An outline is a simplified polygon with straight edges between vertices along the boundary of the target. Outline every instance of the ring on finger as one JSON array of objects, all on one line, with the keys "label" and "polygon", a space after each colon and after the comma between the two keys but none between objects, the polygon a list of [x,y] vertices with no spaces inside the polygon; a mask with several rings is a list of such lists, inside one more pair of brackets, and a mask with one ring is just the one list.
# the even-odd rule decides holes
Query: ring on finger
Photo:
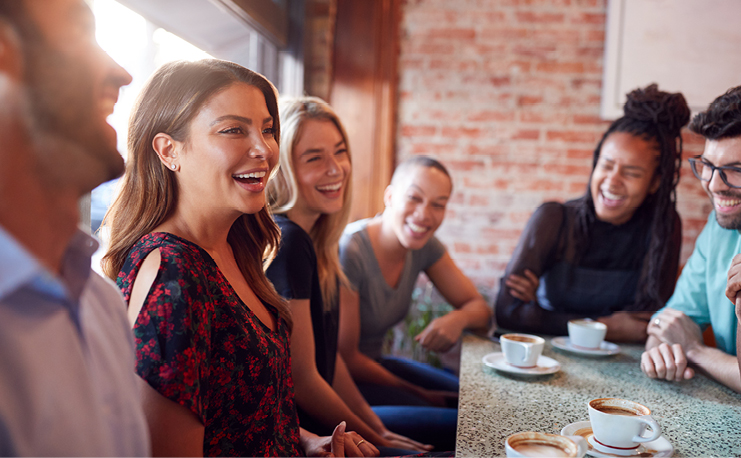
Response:
[{"label": "ring on finger", "polygon": [[356,443],[356,447],[357,445],[358,447],[365,442],[366,442],[365,439],[361,439],[360,441]]},{"label": "ring on finger", "polygon": [[653,325],[657,327],[660,327],[661,319],[659,318],[655,318],[653,321]]}]

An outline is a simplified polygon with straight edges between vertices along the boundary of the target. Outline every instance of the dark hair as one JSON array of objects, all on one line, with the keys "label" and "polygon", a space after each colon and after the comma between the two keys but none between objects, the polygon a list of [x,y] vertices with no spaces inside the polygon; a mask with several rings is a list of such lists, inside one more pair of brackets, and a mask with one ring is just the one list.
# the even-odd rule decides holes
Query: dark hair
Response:
[{"label": "dark hair", "polygon": [[414,156],[400,163],[395,169],[391,179],[391,185],[396,182],[410,169],[418,166],[426,168],[433,168],[439,170],[447,176],[451,183],[451,190],[452,188],[452,178],[446,167],[436,159],[428,156]]},{"label": "dark hair", "polygon": [[[681,129],[689,122],[690,112],[685,99],[681,93],[671,93],[660,91],[655,83],[643,89],[636,89],[629,93],[624,108],[624,116],[614,121],[602,137],[594,151],[592,173],[597,164],[604,141],[613,133],[621,132],[657,142],[659,155],[656,173],[660,180],[659,188],[655,193],[647,197],[633,216],[648,218],[650,233],[648,251],[639,282],[635,305],[636,309],[657,309],[662,303],[660,288],[663,265],[673,247],[669,242],[674,230],[676,207],[676,187],[679,179],[682,151]],[[593,197],[590,188],[591,177],[586,194],[578,201],[576,222],[577,260],[588,247],[591,227],[596,219]]]},{"label": "dark hair", "polygon": [[[247,84],[260,90],[264,96],[268,112],[273,118],[274,139],[279,143],[280,129],[276,90],[266,78],[237,64],[214,59],[192,62],[172,62],[165,64],[155,72],[140,93],[129,120],[128,141],[128,158],[118,194],[104,218],[104,226],[110,227],[110,246],[102,261],[103,272],[114,281],[123,265],[132,246],[143,236],[165,221],[173,214],[178,202],[177,183],[174,173],[160,161],[152,145],[154,137],[159,133],[165,133],[179,141],[188,141],[190,123],[206,102],[218,93],[235,84]],[[266,206],[254,214],[244,214],[238,218],[229,231],[228,239],[241,272],[257,296],[277,309],[291,328],[292,324],[290,311],[266,277],[263,268],[263,262],[272,259],[279,244],[280,232]]]},{"label": "dark hair", "polygon": [[709,105],[707,110],[696,115],[692,120],[689,126],[690,130],[710,140],[717,140],[734,137],[741,136],[741,85],[728,90],[726,93],[718,97]]}]

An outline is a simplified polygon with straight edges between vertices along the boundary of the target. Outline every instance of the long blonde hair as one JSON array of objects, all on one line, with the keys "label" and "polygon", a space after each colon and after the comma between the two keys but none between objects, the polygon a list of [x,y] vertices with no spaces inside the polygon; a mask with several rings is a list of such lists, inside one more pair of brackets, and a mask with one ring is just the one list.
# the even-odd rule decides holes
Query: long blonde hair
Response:
[{"label": "long blonde hair", "polygon": [[[296,204],[299,192],[292,160],[293,151],[301,136],[304,123],[309,120],[331,121],[336,127],[344,140],[348,156],[351,162],[351,155],[346,132],[334,110],[322,99],[314,97],[302,97],[280,101],[280,114],[283,127],[280,145],[280,165],[275,177],[268,185],[268,199],[274,214],[284,214],[291,210]],[[338,295],[337,280],[346,285],[347,279],[342,270],[339,258],[339,241],[350,216],[351,196],[351,171],[343,194],[343,206],[340,211],[332,214],[322,214],[313,226],[309,234],[313,241],[317,257],[318,273],[325,310],[331,307]]]},{"label": "long blonde hair", "polygon": [[[110,242],[108,251],[102,260],[103,272],[112,279],[116,279],[131,249],[139,239],[167,220],[173,214],[178,202],[177,182],[173,172],[160,161],[152,145],[155,134],[165,133],[178,141],[187,141],[190,123],[205,103],[216,94],[235,83],[244,83],[257,88],[263,93],[269,113],[273,118],[276,142],[280,141],[280,126],[275,87],[263,76],[231,62],[209,59],[195,62],[174,62],[163,65],[155,72],[139,95],[129,121],[128,142],[128,158],[118,194],[104,219],[103,225],[110,228]],[[233,250],[236,261],[243,275],[257,296],[274,306],[291,327],[292,321],[289,309],[265,276],[264,263],[273,258],[279,243],[280,231],[270,215],[268,208],[264,207],[257,214],[244,214],[237,219],[230,230],[227,239]]]}]

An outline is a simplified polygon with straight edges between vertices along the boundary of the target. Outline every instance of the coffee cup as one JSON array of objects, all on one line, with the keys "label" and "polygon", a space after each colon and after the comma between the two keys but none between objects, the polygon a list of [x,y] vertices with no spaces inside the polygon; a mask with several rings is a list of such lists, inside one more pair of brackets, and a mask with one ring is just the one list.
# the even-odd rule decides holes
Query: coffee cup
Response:
[{"label": "coffee cup", "polygon": [[652,418],[650,409],[643,405],[629,400],[614,398],[602,398],[593,400],[588,403],[588,411],[593,434],[594,442],[593,446],[599,451],[619,455],[629,455],[634,454],[640,443],[653,441],[660,437],[662,431],[656,421]]},{"label": "coffee cup", "polygon": [[583,437],[577,436],[564,436],[534,432],[519,432],[508,437],[505,442],[506,457],[528,458],[537,457],[561,457],[582,458],[588,450],[588,446]]},{"label": "coffee cup", "polygon": [[506,360],[510,364],[517,367],[526,368],[535,367],[544,347],[545,340],[538,336],[526,334],[505,334],[500,337],[500,344]]},{"label": "coffee cup", "polygon": [[607,330],[607,326],[603,323],[587,319],[579,319],[568,321],[568,331],[570,342],[573,346],[589,349],[599,349],[605,337]]}]

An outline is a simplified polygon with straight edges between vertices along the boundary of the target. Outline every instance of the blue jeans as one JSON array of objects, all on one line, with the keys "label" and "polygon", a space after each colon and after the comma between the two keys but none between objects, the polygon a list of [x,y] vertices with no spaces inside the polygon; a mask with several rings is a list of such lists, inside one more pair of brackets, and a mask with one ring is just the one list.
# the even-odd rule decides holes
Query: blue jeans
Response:
[{"label": "blue jeans", "polygon": [[[413,384],[426,389],[448,391],[458,393],[459,389],[458,378],[449,372],[435,368],[427,364],[403,358],[389,357],[382,357],[378,362],[391,373]],[[361,382],[356,384],[370,406],[383,405],[430,406],[427,401],[404,390],[387,386]],[[448,406],[457,408],[458,406]]]},{"label": "blue jeans", "polygon": [[457,420],[457,409],[433,407],[411,406],[373,406],[373,410],[379,417],[387,429],[395,433],[408,437],[424,444],[432,444],[435,452],[448,451],[455,451]]}]

